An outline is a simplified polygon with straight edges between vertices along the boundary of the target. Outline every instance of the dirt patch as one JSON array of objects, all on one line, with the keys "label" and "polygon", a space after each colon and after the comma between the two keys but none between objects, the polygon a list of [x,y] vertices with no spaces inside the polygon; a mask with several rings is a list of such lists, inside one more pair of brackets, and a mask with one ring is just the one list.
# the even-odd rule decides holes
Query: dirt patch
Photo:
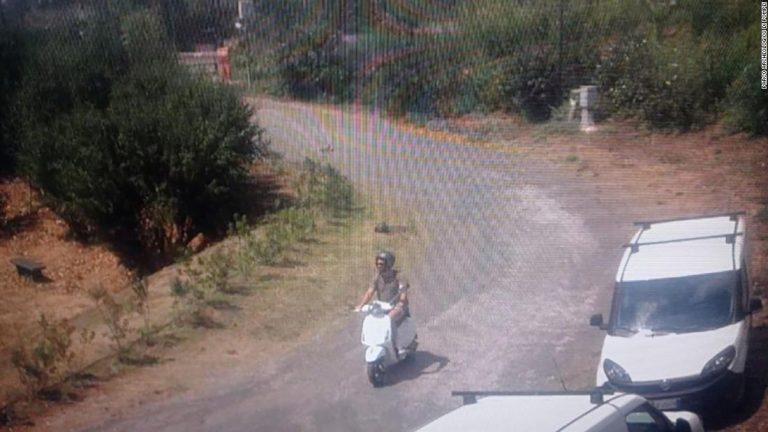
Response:
[{"label": "dirt patch", "polygon": [[[41,205],[37,194],[19,179],[0,182],[0,193],[6,197],[5,223],[0,231],[0,296],[4,299],[0,304],[0,367],[0,406],[4,405],[9,396],[9,389],[18,386],[17,378],[10,368],[10,351],[18,342],[38,333],[37,321],[41,314],[51,319],[74,318],[93,306],[88,298],[87,289],[101,285],[115,292],[125,287],[134,275],[105,244],[84,244],[71,239],[66,223],[47,208]],[[43,281],[34,281],[18,275],[15,266],[9,261],[16,257],[25,257],[44,265]]]}]

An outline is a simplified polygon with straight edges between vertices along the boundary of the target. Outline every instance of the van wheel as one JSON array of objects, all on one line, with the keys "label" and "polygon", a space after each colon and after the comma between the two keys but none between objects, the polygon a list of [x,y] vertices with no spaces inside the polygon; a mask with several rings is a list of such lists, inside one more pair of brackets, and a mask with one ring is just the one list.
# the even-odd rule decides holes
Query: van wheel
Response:
[{"label": "van wheel", "polygon": [[381,361],[373,363],[367,363],[367,375],[370,382],[374,387],[381,387],[384,383],[384,369]]}]

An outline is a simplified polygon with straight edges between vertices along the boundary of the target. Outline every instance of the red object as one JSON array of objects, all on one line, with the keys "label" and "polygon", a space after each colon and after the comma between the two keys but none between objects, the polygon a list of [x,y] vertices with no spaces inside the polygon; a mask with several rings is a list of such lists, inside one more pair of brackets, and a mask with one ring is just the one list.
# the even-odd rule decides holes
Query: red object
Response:
[{"label": "red object", "polygon": [[229,54],[229,47],[221,47],[216,50],[217,67],[220,77],[223,81],[228,82],[231,80],[231,68]]}]

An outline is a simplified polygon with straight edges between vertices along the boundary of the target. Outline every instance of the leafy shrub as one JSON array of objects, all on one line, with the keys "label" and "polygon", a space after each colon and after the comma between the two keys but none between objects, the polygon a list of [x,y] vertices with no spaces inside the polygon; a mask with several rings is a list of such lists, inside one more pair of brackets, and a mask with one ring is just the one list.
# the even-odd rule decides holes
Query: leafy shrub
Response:
[{"label": "leafy shrub", "polygon": [[740,68],[727,88],[723,104],[725,121],[726,126],[734,130],[744,131],[753,135],[768,135],[768,92],[760,88],[760,73],[759,66],[751,57],[751,53],[758,49],[757,44],[759,33],[758,23],[754,23],[751,27],[735,37],[736,42],[731,48],[732,56],[738,59],[732,62]]},{"label": "leafy shrub", "polygon": [[642,34],[633,34],[611,46],[608,57],[598,66],[598,78],[602,91],[602,100],[609,111],[625,116],[639,118],[658,128],[687,129],[702,125],[711,120],[716,101],[705,70],[700,66],[706,62],[706,54],[690,39],[674,42],[661,42],[647,38]]},{"label": "leafy shrub", "polygon": [[353,209],[354,201],[354,187],[350,181],[329,164],[320,164],[306,157],[303,166],[303,171],[295,182],[294,187],[297,191],[299,204],[308,209],[316,208],[327,214],[334,216],[341,216]]},{"label": "leafy shrub", "polygon": [[11,117],[11,109],[13,98],[19,86],[27,49],[20,30],[4,22],[0,29],[0,64],[4,65],[0,69],[0,173],[4,174],[12,171],[15,163],[16,143],[18,130],[15,123]]},{"label": "leafy shrub", "polygon": [[236,218],[234,223],[230,225],[230,232],[236,236],[236,246],[233,254],[237,261],[237,267],[240,273],[247,276],[251,271],[254,263],[269,265],[277,263],[282,257],[288,246],[293,242],[305,240],[311,235],[315,228],[315,219],[312,212],[304,208],[288,207],[265,218],[260,230],[251,230],[245,222],[245,218]]},{"label": "leafy shrub", "polygon": [[347,60],[337,52],[333,42],[329,41],[320,46],[313,47],[288,59],[282,67],[281,76],[288,94],[301,99],[313,99],[317,98],[330,100],[334,102],[341,102],[351,100],[353,95],[354,71],[354,65]]},{"label": "leafy shrub", "polygon": [[107,327],[107,335],[113,343],[113,348],[117,356],[120,361],[128,357],[129,351],[130,321],[128,316],[132,312],[132,308],[130,304],[125,304],[120,302],[103,287],[98,287],[89,291],[89,295],[96,304],[98,310]]},{"label": "leafy shrub", "polygon": [[290,243],[296,241],[306,240],[315,229],[315,221],[311,212],[302,208],[289,207],[278,212],[272,215],[268,218],[269,224],[274,224],[277,235],[283,243]]},{"label": "leafy shrub", "polygon": [[21,381],[26,387],[30,396],[36,396],[54,398],[60,397],[60,386],[71,371],[71,365],[75,357],[73,350],[73,335],[76,328],[67,320],[50,320],[42,313],[38,321],[38,326],[41,333],[39,337],[27,345],[26,342],[13,350],[11,361],[18,374]]},{"label": "leafy shrub", "polygon": [[643,7],[638,9],[627,37],[613,36],[607,39],[603,59],[597,70],[596,77],[602,88],[603,100],[611,113],[638,118],[658,128],[688,129],[710,123],[725,109],[726,122],[733,127],[754,130],[760,129],[749,126],[750,109],[757,108],[752,113],[759,112],[760,103],[746,95],[748,88],[737,82],[747,65],[751,64],[756,42],[757,19],[750,2],[744,0],[730,1],[719,0],[693,1],[686,0],[675,4],[629,2]]},{"label": "leafy shrub", "polygon": [[149,300],[149,285],[145,279],[134,280],[131,285],[131,289],[133,293],[135,305],[142,319],[142,325],[138,332],[141,340],[145,345],[150,346],[155,343],[154,337],[158,333],[158,329],[151,323],[151,310]]},{"label": "leafy shrub", "polygon": [[174,298],[175,320],[178,324],[189,320],[193,325],[210,328],[221,326],[212,317],[209,309],[222,303],[222,294],[231,294],[238,291],[232,289],[229,279],[231,275],[232,259],[229,253],[219,248],[209,253],[207,257],[199,256],[184,263],[184,278],[175,278],[171,284],[171,293]]},{"label": "leafy shrub", "polygon": [[625,4],[620,8],[607,2],[576,1],[572,2],[511,2],[500,0],[486,0],[468,3],[462,16],[464,35],[480,57],[471,69],[477,76],[479,103],[482,108],[518,112],[533,121],[549,119],[552,110],[561,104],[570,88],[590,83],[593,69],[598,57],[598,44],[618,25],[618,18],[627,13]]},{"label": "leafy shrub", "polygon": [[234,254],[235,264],[239,273],[247,277],[251,274],[252,264],[252,258],[247,247],[247,243],[250,232],[250,228],[246,216],[244,215],[235,214],[233,220],[230,224],[228,230],[228,235],[236,239]]},{"label": "leafy shrub", "polygon": [[229,253],[219,248],[210,253],[206,260],[203,260],[203,276],[199,282],[204,285],[205,289],[210,292],[230,293],[231,287],[229,283],[230,271],[232,264],[232,260]]},{"label": "leafy shrub", "polygon": [[174,298],[174,302],[173,306],[174,312],[173,316],[175,324],[180,325],[189,322],[195,325],[201,324],[203,322],[197,318],[205,315],[206,303],[206,293],[197,286],[188,278],[183,279],[179,278],[175,278],[171,284],[171,293]]},{"label": "leafy shrub", "polygon": [[271,265],[277,263],[285,249],[285,245],[280,239],[278,231],[274,225],[267,225],[263,228],[264,234],[264,238],[259,238],[253,235],[248,243],[248,248],[251,254],[257,263],[267,265]]},{"label": "leafy shrub", "polygon": [[177,64],[156,17],[147,11],[125,15],[109,16],[78,24],[74,36],[46,34],[34,56],[21,87],[17,110],[22,130],[19,162],[22,173],[41,189],[76,230],[88,233],[97,229],[127,239],[138,239],[139,246],[163,261],[195,232],[215,230],[226,223],[237,208],[240,194],[247,178],[246,165],[256,157],[261,157],[266,145],[260,129],[251,123],[251,113],[231,88],[194,78]]},{"label": "leafy shrub", "polygon": [[728,87],[725,113],[725,124],[732,129],[744,131],[754,135],[768,135],[768,93],[760,88],[760,69],[756,62],[750,62],[736,80]]}]

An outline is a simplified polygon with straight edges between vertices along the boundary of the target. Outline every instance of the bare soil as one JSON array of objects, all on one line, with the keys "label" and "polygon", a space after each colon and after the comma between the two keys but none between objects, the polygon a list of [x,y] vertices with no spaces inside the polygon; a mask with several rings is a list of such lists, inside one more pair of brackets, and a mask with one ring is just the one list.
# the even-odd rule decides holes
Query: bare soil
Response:
[{"label": "bare soil", "polygon": [[[108,361],[102,368],[110,378],[77,393],[84,401],[33,408],[37,409],[12,430],[73,430],[131,412],[138,405],[162,402],[180,394],[192,394],[219,370],[246,371],[267,355],[277,355],[315,334],[315,321],[333,323],[340,318],[336,304],[354,305],[367,278],[370,253],[385,244],[393,247],[418,240],[406,231],[371,244],[360,232],[372,230],[376,219],[369,216],[324,227],[313,242],[296,246],[287,265],[259,269],[251,285],[259,287],[231,312],[216,312],[226,329],[205,331],[181,330],[172,332],[160,352],[161,362],[151,367],[124,367]],[[768,283],[768,140],[727,134],[717,127],[685,134],[650,133],[622,123],[604,124],[596,133],[584,134],[562,125],[527,126],[508,116],[465,117],[418,129],[434,137],[492,147],[551,162],[552,168],[593,184],[619,205],[646,206],[660,217],[734,210],[747,210],[752,254],[753,291],[762,296]],[[17,179],[0,182],[0,192],[7,197],[6,220],[0,240],[0,334],[0,407],[18,394],[20,386],[8,359],[13,345],[35,333],[39,313],[72,319],[94,308],[86,293],[89,287],[101,285],[116,293],[124,291],[133,274],[106,244],[83,244],[71,238],[65,223],[38,202],[38,196],[23,182]],[[768,401],[764,399],[766,366],[751,370],[756,387],[743,411],[723,420],[723,426],[737,432],[768,429]],[[171,266],[151,277],[157,316],[171,311],[167,286],[177,268]],[[19,255],[44,263],[47,282],[33,283],[17,276],[9,260]],[[319,291],[329,293],[316,304],[308,306],[303,300]],[[768,325],[768,312],[756,315],[755,326],[762,329]],[[298,313],[307,318],[291,327],[283,317]],[[105,345],[93,352],[108,352],[109,339],[101,338],[96,341]],[[359,260],[339,262],[338,257],[360,256]],[[765,349],[757,352],[762,364],[768,359]],[[407,220],[389,220],[396,225],[407,225]],[[64,418],[62,411],[78,411]],[[335,291],[337,287],[360,287]],[[768,338],[758,339],[764,347]]]}]

